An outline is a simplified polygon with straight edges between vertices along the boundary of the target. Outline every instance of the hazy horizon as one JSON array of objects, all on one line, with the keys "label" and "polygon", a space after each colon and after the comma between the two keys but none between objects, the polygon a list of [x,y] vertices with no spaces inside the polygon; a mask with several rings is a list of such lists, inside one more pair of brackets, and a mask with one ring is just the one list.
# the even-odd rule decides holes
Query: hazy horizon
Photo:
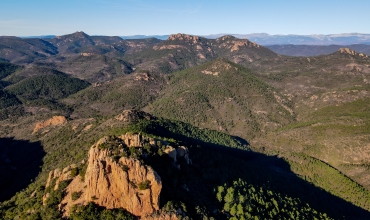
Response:
[{"label": "hazy horizon", "polygon": [[[230,35],[256,35],[277,36],[335,36],[356,35],[370,35],[370,33],[364,33],[355,32],[351,33],[342,33],[322,34],[279,34],[259,33],[215,33],[202,35],[200,34],[190,34],[188,35],[203,36],[216,36],[221,35],[219,36]],[[179,33],[158,34],[148,34],[150,35],[143,34],[123,35],[111,35],[95,34],[91,34],[87,33],[84,31],[74,31],[76,32],[67,33],[59,35],[53,34],[31,35],[22,35],[17,36],[13,35],[0,35],[2,36],[6,36],[25,37],[32,37],[57,36],[61,36],[71,34],[78,32],[83,32],[88,35],[91,36],[116,36],[120,37],[135,36],[168,36],[173,34],[177,34]],[[181,31],[181,34],[188,34],[186,33],[182,33]]]}]

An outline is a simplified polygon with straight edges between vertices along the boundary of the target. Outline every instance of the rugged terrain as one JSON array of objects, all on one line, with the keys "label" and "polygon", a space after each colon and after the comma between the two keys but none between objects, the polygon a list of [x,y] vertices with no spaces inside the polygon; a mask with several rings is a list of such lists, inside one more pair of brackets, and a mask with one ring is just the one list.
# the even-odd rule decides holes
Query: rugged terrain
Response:
[{"label": "rugged terrain", "polygon": [[370,214],[369,121],[370,58],[366,53],[343,47],[330,54],[310,57],[296,57],[280,55],[267,48],[248,40],[227,36],[211,39],[183,34],[170,35],[167,40],[149,39],[124,40],[118,37],[89,36],[82,32],[47,39],[24,39],[13,37],[0,37],[0,160],[1,187],[8,189],[1,193],[0,217],[6,219],[55,219],[62,218],[79,219],[102,218],[130,219],[138,217],[149,219],[200,219],[301,218],[368,219]]}]

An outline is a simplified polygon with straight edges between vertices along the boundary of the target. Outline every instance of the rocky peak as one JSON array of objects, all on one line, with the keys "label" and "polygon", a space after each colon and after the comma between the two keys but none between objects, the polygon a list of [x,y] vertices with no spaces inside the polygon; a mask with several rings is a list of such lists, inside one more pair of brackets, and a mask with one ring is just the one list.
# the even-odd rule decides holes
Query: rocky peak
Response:
[{"label": "rocky peak", "polygon": [[230,49],[230,52],[237,51],[238,51],[243,48],[260,48],[260,45],[250,41],[247,39],[239,39],[235,37],[228,35],[227,35],[219,38],[218,37],[215,41],[220,44],[219,45],[218,47],[221,48]]},{"label": "rocky peak", "polygon": [[88,37],[90,35],[88,35],[82,31],[78,31],[72,34],[73,35],[77,37],[84,38],[84,37]]},{"label": "rocky peak", "polygon": [[[61,170],[57,169],[49,173],[46,188],[56,190],[61,181],[71,181],[65,190],[65,194],[58,208],[64,213],[64,216],[69,216],[72,207],[76,205],[86,205],[91,202],[108,209],[123,208],[134,215],[141,217],[147,217],[151,214],[153,218],[147,219],[160,219],[162,217],[154,218],[152,214],[159,210],[159,200],[162,187],[161,178],[153,168],[145,164],[142,159],[149,157],[145,153],[144,148],[150,152],[158,152],[161,148],[163,153],[173,159],[173,165],[180,169],[180,165],[176,163],[181,159],[188,164],[192,163],[189,157],[189,151],[187,147],[183,146],[172,147],[165,141],[144,136],[140,134],[133,134],[127,133],[117,137],[103,137],[90,148],[87,162],[81,162],[80,166],[71,165]],[[43,197],[43,203],[47,205],[48,193]],[[81,174],[84,169],[80,167],[85,167],[86,174],[77,175],[76,168]],[[164,219],[173,219],[168,216]]]},{"label": "rocky peak", "polygon": [[[147,216],[159,210],[159,198],[162,186],[161,178],[152,167],[146,165],[138,159],[128,157],[117,154],[117,149],[113,149],[105,147],[109,141],[109,137],[104,137],[90,148],[86,165],[86,172],[83,176],[77,175],[72,175],[72,169],[76,167],[74,164],[62,170],[57,170],[51,171],[47,183],[47,187],[52,187],[55,191],[58,187],[57,185],[60,181],[67,180],[71,181],[65,190],[65,195],[58,208],[64,213],[64,216],[68,216],[71,209],[74,205],[85,205],[91,202],[108,209],[123,208],[137,216]],[[47,193],[44,197],[44,204],[48,197]],[[78,198],[75,197],[78,193]]]},{"label": "rocky peak", "polygon": [[115,117],[115,119],[119,121],[128,122],[132,123],[133,122],[137,122],[140,120],[153,120],[157,118],[145,112],[132,109],[130,110],[123,110],[123,112]]},{"label": "rocky peak", "polygon": [[199,43],[201,38],[197,36],[190,35],[178,33],[179,34],[173,34],[169,36],[168,40],[171,41],[177,40],[182,41],[188,42],[194,44],[198,43],[198,41]]},{"label": "rocky peak", "polygon": [[226,35],[221,37],[220,37],[215,40],[217,41],[221,41],[231,40],[235,40],[239,39],[231,35]]},{"label": "rocky peak", "polygon": [[355,51],[351,49],[346,47],[347,48],[341,48],[337,51],[342,54],[346,54],[354,56],[367,57],[368,57],[368,56],[362,53],[358,53]]},{"label": "rocky peak", "polygon": [[88,37],[90,36],[85,33],[81,31],[77,31],[77,32],[71,34],[59,36],[56,36],[57,40],[58,39],[72,38],[70,37],[74,38],[90,38]]},{"label": "rocky peak", "polygon": [[[137,216],[144,216],[150,214],[159,209],[159,197],[162,185],[160,176],[149,166],[143,164],[138,160],[133,158],[121,157],[117,161],[112,158],[110,150],[103,150],[96,147],[90,149],[89,153],[88,166],[86,171],[84,184],[86,185],[86,189],[83,189],[82,201],[92,201],[100,206],[106,207],[107,209],[118,208],[124,208],[131,213]],[[67,189],[67,191],[73,188],[73,181]],[[68,202],[68,194],[63,201]]]}]

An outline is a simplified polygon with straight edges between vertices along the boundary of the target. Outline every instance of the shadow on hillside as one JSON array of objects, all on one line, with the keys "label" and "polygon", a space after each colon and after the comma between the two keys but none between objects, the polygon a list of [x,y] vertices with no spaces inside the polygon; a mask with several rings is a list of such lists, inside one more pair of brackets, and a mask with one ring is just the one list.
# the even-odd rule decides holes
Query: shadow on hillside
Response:
[{"label": "shadow on hillside", "polygon": [[[290,170],[290,165],[282,159],[275,156],[267,156],[263,154],[204,142],[177,134],[173,134],[180,140],[182,140],[192,145],[190,149],[190,157],[192,160],[192,165],[186,165],[185,161],[182,161],[180,171],[176,168],[169,168],[168,163],[159,162],[150,163],[162,178],[163,187],[161,194],[161,206],[165,205],[169,201],[183,201],[187,204],[193,204],[193,215],[195,214],[194,207],[198,205],[203,206],[207,208],[206,212],[212,215],[213,211],[217,209],[221,210],[220,204],[216,202],[216,196],[214,190],[219,186],[239,179],[243,179],[256,187],[267,187],[271,190],[279,193],[283,196],[295,198],[299,198],[302,203],[308,203],[314,209],[336,219],[370,219],[370,212],[356,206],[319,188],[300,178]],[[168,138],[172,135],[169,131]],[[244,139],[242,143],[248,143]],[[218,218],[224,218],[221,216],[215,216]]]},{"label": "shadow on hillside", "polygon": [[23,140],[15,140],[12,138],[0,138],[0,189],[2,189],[0,192],[0,202],[9,199],[13,196],[19,191],[27,187],[31,182],[31,180],[35,179],[41,170],[42,160],[45,155],[43,148],[39,142],[31,142]]}]

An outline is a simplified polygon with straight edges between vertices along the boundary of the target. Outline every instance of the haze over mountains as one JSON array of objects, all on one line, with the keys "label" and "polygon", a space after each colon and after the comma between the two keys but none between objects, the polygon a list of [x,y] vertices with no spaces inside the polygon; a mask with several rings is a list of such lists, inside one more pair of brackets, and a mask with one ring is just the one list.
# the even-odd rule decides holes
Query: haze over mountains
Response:
[{"label": "haze over mountains", "polygon": [[[343,47],[342,45],[269,45],[271,46],[266,46],[266,47],[279,54],[291,56],[313,56],[324,55],[333,53]],[[346,45],[346,47],[350,48],[350,49],[370,55],[370,45],[364,44],[354,44],[350,45]]]},{"label": "haze over mountains", "polygon": [[[319,35],[287,35],[271,35],[264,33],[256,33],[254,34],[230,34],[233,36],[243,39],[245,38],[262,45],[280,45],[284,44],[303,45],[339,45],[362,44],[370,44],[370,34],[352,33],[339,34]],[[224,34],[219,34],[215,35],[209,35],[205,37],[212,38],[216,38],[221,36]]]},{"label": "haze over mountains", "polygon": [[[354,50],[370,55],[370,34],[351,33],[343,34],[317,35],[271,35],[263,33],[256,34],[223,34],[203,35],[202,37],[213,39],[227,35],[235,36],[240,39],[248,39],[251,41],[267,47],[276,53],[291,56],[315,56],[333,53],[343,46],[346,46]],[[139,39],[156,38],[162,40],[167,40],[170,35],[133,35],[131,36],[121,36],[119,37],[125,40],[130,39]],[[22,37],[25,38],[39,38],[48,39],[55,38],[55,35],[47,35],[43,36],[36,36]]]},{"label": "haze over mountains", "polygon": [[[259,34],[221,34],[205,35],[202,37],[213,39],[226,35],[230,35],[242,39],[247,39],[258,44],[263,45],[275,52],[279,54],[291,56],[315,56],[333,53],[343,46],[347,46],[354,50],[370,55],[370,34],[361,34],[357,33],[349,34],[314,35],[271,35],[263,33]],[[136,35],[132,36],[120,36],[124,39],[136,39],[155,38],[165,40],[170,36],[168,35]]]},{"label": "haze over mountains", "polygon": [[[82,31],[49,38],[0,37],[0,187],[6,190],[0,192],[0,219],[9,219],[203,219],[370,219],[370,213],[370,59],[365,44],[346,46],[281,45],[265,47],[254,40],[242,39],[230,35],[205,37],[182,34],[171,34],[164,41],[156,38],[124,39],[112,36],[90,36]],[[350,42],[347,39],[366,41],[367,35],[307,37],[305,42],[322,41]],[[335,51],[322,55],[305,57],[304,54],[328,53],[322,46]],[[287,51],[296,56],[286,56],[270,50]],[[254,35],[255,39],[267,40],[267,35]],[[282,42],[283,38],[275,37],[276,42]]]},{"label": "haze over mountains", "polygon": [[[202,35],[198,35],[210,39],[215,39],[223,36],[228,35],[234,36],[241,39],[248,39],[261,45],[286,45],[290,44],[295,45],[340,45],[363,44],[370,44],[370,34],[353,33],[335,34],[322,35],[318,34],[306,35],[272,35],[264,33],[254,33],[250,34],[220,34]],[[119,36],[123,39],[135,39],[156,38],[161,40],[165,40],[171,35],[133,35],[129,36]],[[28,36],[22,38],[52,38],[57,37],[54,35],[46,35],[42,36]]]},{"label": "haze over mountains", "polygon": [[[252,34],[220,34],[202,35],[202,37],[213,39],[228,35],[234,36],[241,39],[249,39],[249,40],[265,46],[272,45],[329,45],[340,45],[363,44],[370,45],[370,34],[352,33],[336,34],[322,35],[318,34],[308,35],[293,35],[295,34],[287,35],[272,35],[264,33],[254,33]],[[135,39],[152,38],[152,37],[164,40],[168,38],[169,35],[135,35],[133,36],[122,36],[123,39]]]},{"label": "haze over mountains", "polygon": [[[227,35],[235,36],[240,39],[248,39],[253,42],[263,45],[275,52],[279,54],[291,56],[315,56],[333,53],[343,46],[347,46],[354,50],[370,55],[370,34],[351,33],[345,34],[315,35],[271,35],[263,33],[256,34],[223,34],[203,35],[203,37],[213,39]],[[136,35],[132,36],[122,36],[123,39],[134,39],[155,38],[163,40],[167,39],[169,35]]]}]

